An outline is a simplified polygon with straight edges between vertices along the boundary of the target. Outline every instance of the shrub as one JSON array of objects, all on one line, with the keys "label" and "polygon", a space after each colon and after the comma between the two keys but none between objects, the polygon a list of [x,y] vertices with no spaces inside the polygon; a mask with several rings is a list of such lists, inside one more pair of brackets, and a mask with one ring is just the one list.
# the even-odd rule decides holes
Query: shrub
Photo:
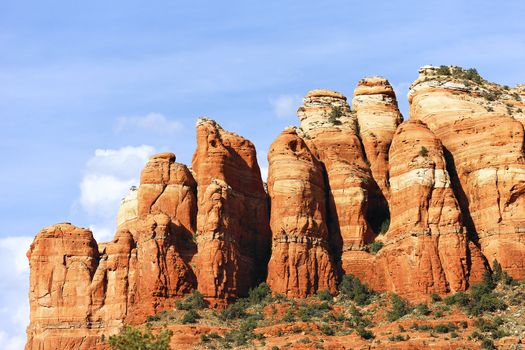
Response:
[{"label": "shrub", "polygon": [[484,339],[481,345],[482,349],[492,350],[496,348],[493,341],[489,339]]},{"label": "shrub", "polygon": [[418,313],[422,315],[427,316],[431,314],[431,311],[426,304],[418,304],[415,309]]},{"label": "shrub", "polygon": [[442,65],[438,68],[437,73],[439,75],[443,75],[450,76],[451,74],[450,68],[448,66]]},{"label": "shrub", "polygon": [[497,92],[493,91],[483,91],[481,94],[482,97],[489,101],[494,101],[498,99],[499,98],[499,94]]},{"label": "shrub", "polygon": [[420,325],[419,328],[420,331],[428,331],[432,329],[433,328],[429,325]]},{"label": "shrub", "polygon": [[479,74],[475,68],[469,68],[462,74],[464,78],[475,82],[480,83],[484,80],[483,79]]},{"label": "shrub", "polygon": [[384,243],[379,241],[375,241],[367,245],[365,249],[370,253],[375,255],[384,245]]},{"label": "shrub", "polygon": [[391,218],[387,217],[381,222],[379,229],[379,234],[383,234],[387,232],[389,228],[390,224],[390,219]]},{"label": "shrub", "polygon": [[454,295],[448,296],[444,299],[445,304],[449,305],[453,305],[455,304],[461,306],[467,306],[470,300],[467,294],[463,292],[459,292],[455,294]]},{"label": "shrub", "polygon": [[133,327],[127,326],[117,335],[109,336],[109,342],[111,350],[166,350],[171,349],[169,345],[173,332],[169,330],[164,330],[157,334],[152,334],[150,329],[147,329],[143,332]]},{"label": "shrub", "polygon": [[184,315],[181,322],[184,324],[194,323],[198,322],[196,321],[202,317],[194,310],[188,310]]},{"label": "shrub", "polygon": [[427,157],[429,152],[427,148],[423,146],[422,145],[419,151],[419,156],[423,157]]},{"label": "shrub", "polygon": [[355,329],[360,337],[367,340],[371,339],[375,337],[373,333],[369,330],[362,326],[360,326]]},{"label": "shrub", "polygon": [[331,326],[327,325],[321,325],[320,328],[321,332],[326,335],[331,336],[333,336],[335,333],[335,331]]},{"label": "shrub", "polygon": [[406,341],[411,338],[408,335],[405,337],[399,334],[391,336],[388,338],[390,341],[397,342],[402,341]]},{"label": "shrub", "polygon": [[332,301],[333,299],[332,295],[331,294],[328,290],[324,290],[317,293],[317,296],[320,300],[325,301]]},{"label": "shrub", "polygon": [[328,303],[326,302],[322,302],[324,303],[316,304],[315,303],[309,304],[303,304],[298,310],[297,314],[302,321],[306,322],[310,321],[313,317],[322,317],[330,307]]},{"label": "shrub", "polygon": [[282,319],[283,322],[294,322],[295,320],[295,318],[291,310],[287,310],[285,314]]},{"label": "shrub", "polygon": [[451,332],[457,330],[457,325],[456,327],[453,323],[452,323],[445,324],[441,324],[437,325],[434,327],[434,331],[438,333],[446,333]]},{"label": "shrub", "polygon": [[391,301],[392,307],[387,313],[387,317],[390,322],[394,321],[404,316],[410,312],[410,308],[407,301],[403,299],[396,294],[392,294]]},{"label": "shrub", "polygon": [[245,345],[249,342],[258,336],[252,331],[257,327],[257,323],[253,320],[248,319],[243,321],[240,325],[238,329],[230,331],[231,332],[226,333],[223,340],[227,343],[235,342],[236,346],[241,346]]},{"label": "shrub", "polygon": [[491,337],[494,339],[498,339],[509,335],[509,333],[503,330],[499,329],[498,329],[491,332]]},{"label": "shrub", "polygon": [[247,315],[245,311],[246,307],[245,303],[241,301],[240,301],[230,305],[225,309],[220,312],[220,318],[223,320],[229,320],[243,318],[247,317]]},{"label": "shrub", "polygon": [[433,293],[432,295],[431,293],[431,298],[432,302],[437,302],[442,301],[442,299],[439,294],[435,293]]},{"label": "shrub", "polygon": [[151,315],[147,317],[147,322],[159,321],[161,318],[162,317],[158,314],[154,315]]},{"label": "shrub", "polygon": [[493,268],[492,279],[493,283],[502,282],[506,285],[512,285],[514,281],[513,280],[511,276],[506,272],[504,271],[499,263],[495,258],[493,262]]},{"label": "shrub", "polygon": [[249,293],[248,299],[251,304],[258,304],[268,300],[271,296],[271,290],[267,283],[262,282],[259,286],[258,286],[250,290]]},{"label": "shrub", "polygon": [[498,329],[498,325],[495,323],[483,318],[478,318],[475,322],[475,326],[480,330],[483,332],[490,332],[494,331]]},{"label": "shrub", "polygon": [[341,107],[336,106],[334,107],[333,107],[330,113],[328,120],[331,123],[335,125],[340,125],[342,124],[340,120],[339,120],[343,114]]},{"label": "shrub", "polygon": [[206,307],[207,305],[201,293],[197,291],[193,291],[191,295],[187,296],[184,300],[176,302],[176,308],[180,310],[201,309]]},{"label": "shrub", "polygon": [[338,287],[340,292],[345,296],[354,301],[359,305],[369,305],[374,294],[374,292],[365,284],[361,283],[359,279],[352,275],[344,275]]},{"label": "shrub", "polygon": [[484,294],[478,299],[472,297],[472,302],[468,305],[467,310],[470,315],[478,316],[483,314],[485,312],[493,312],[499,310],[503,310],[507,308],[507,306],[505,303],[492,293]]}]

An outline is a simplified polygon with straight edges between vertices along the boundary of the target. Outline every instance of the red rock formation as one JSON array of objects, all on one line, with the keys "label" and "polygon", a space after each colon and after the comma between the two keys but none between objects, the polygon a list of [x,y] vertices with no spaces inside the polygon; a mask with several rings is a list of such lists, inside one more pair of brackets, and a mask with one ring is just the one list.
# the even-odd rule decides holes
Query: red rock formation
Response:
[{"label": "red rock formation", "polygon": [[214,121],[207,119],[200,119],[197,123],[197,148],[192,161],[192,167],[197,176],[198,192],[197,239],[199,251],[196,260],[196,266],[199,291],[209,300],[214,303],[221,303],[247,294],[249,289],[264,276],[268,259],[270,235],[266,194],[262,182],[254,145],[242,137],[224,130]]},{"label": "red rock formation", "polygon": [[[462,291],[468,287],[469,276],[472,270],[475,280],[479,280],[484,270],[484,261],[477,253],[475,246],[470,246],[462,223],[459,205],[450,186],[450,177],[446,169],[446,164],[441,143],[436,137],[422,122],[410,121],[402,124],[396,132],[390,150],[390,197],[391,221],[389,230],[385,237],[380,237],[385,245],[374,258],[363,252],[352,255],[350,259],[344,261],[344,270],[351,272],[369,283],[374,289],[393,291],[412,300],[422,300],[432,293],[443,293]],[[372,265],[371,271],[361,270],[366,264]]]},{"label": "red rock formation", "polygon": [[338,255],[347,251],[360,249],[373,238],[373,233],[365,218],[368,204],[368,192],[369,186],[373,180],[362,150],[362,145],[357,133],[357,127],[355,114],[351,113],[345,97],[337,92],[326,90],[313,90],[306,95],[303,106],[299,109],[298,114],[301,121],[301,128],[305,133],[305,138],[313,153],[322,163],[325,169],[329,187],[329,228],[332,234],[333,245],[339,250]]},{"label": "red rock formation", "polygon": [[37,235],[28,254],[31,267],[30,295],[31,321],[28,331],[27,349],[53,348],[76,349],[92,349],[102,345],[100,335],[116,333],[124,322],[140,323],[145,321],[146,317],[173,306],[176,299],[196,288],[196,281],[190,262],[196,250],[192,237],[196,211],[195,182],[185,166],[174,162],[174,154],[161,154],[152,157],[143,172],[137,200],[128,200],[120,211],[122,221],[112,242],[97,244],[89,230],[77,228],[69,224],[61,224],[45,229]]},{"label": "red rock formation", "polygon": [[[274,292],[302,298],[322,290],[334,291],[338,274],[352,273],[376,290],[393,291],[414,301],[425,299],[429,294],[462,291],[478,281],[495,258],[512,277],[525,278],[525,113],[525,87],[505,88],[485,81],[474,72],[454,67],[424,67],[410,90],[410,120],[398,126],[401,119],[392,87],[382,78],[363,78],[354,94],[352,113],[344,95],[327,89],[308,92],[298,112],[302,127],[286,129],[270,146],[268,187],[271,209],[262,182],[254,145],[242,137],[227,131],[211,120],[202,119],[197,122],[197,148],[190,168],[176,162],[174,153],[155,154],[143,169],[139,190],[133,189],[123,201],[117,217],[117,231],[113,241],[97,244],[90,231],[65,223],[46,228],[37,235],[29,251],[31,320],[26,349],[104,349],[103,337],[117,332],[126,323],[142,323],[149,316],[174,306],[175,300],[198,288],[212,305],[222,305],[242,295],[266,278]],[[373,241],[385,244],[375,255],[368,252]]]},{"label": "red rock formation", "polygon": [[292,297],[304,297],[326,289],[335,293],[336,276],[329,248],[325,198],[326,192],[322,166],[312,154],[305,142],[294,129],[288,128],[272,143],[268,156],[269,166],[268,189],[271,201],[271,216],[270,223],[273,236],[272,253],[268,266],[268,276],[267,281],[273,291]]},{"label": "red rock formation", "polygon": [[385,79],[381,77],[369,77],[360,80],[354,92],[354,96],[352,102],[352,108],[356,114],[359,127],[359,132],[363,145],[366,157],[370,163],[370,168],[373,176],[384,198],[389,199],[389,170],[388,159],[389,149],[395,132],[398,126],[403,120],[402,116],[398,108],[395,92],[389,82]]},{"label": "red rock formation", "polygon": [[388,289],[410,297],[427,296],[431,293],[445,293],[451,291],[461,291],[466,289],[469,270],[467,263],[468,245],[466,230],[463,226],[459,206],[450,186],[450,177],[447,171],[441,143],[429,129],[422,123],[411,121],[401,125],[396,132],[390,151],[391,225],[385,238],[386,246],[380,252],[381,260],[385,259],[385,269],[390,278]]},{"label": "red rock formation", "polygon": [[162,153],[153,156],[148,162],[141,175],[141,184],[138,193],[138,217],[143,217],[149,214],[153,214],[162,213],[167,215],[178,224],[182,226],[189,231],[195,232],[196,200],[194,193],[196,189],[196,182],[189,170],[184,164],[176,163],[174,153]]},{"label": "red rock formation", "polygon": [[507,90],[499,86],[485,81],[480,77],[456,67],[450,68],[450,75],[444,75],[435,67],[423,67],[420,72],[420,76],[413,84],[409,95],[411,119],[423,120],[442,141],[448,152],[449,165],[453,170],[455,190],[459,197],[463,214],[473,239],[478,239],[483,253],[491,264],[496,258],[505,270],[515,278],[525,278],[525,212],[522,208],[525,204],[525,171],[523,113],[521,108],[523,101],[519,94],[519,88]]},{"label": "red rock formation", "polygon": [[30,265],[30,289],[29,293],[30,303],[31,322],[27,330],[28,339],[26,349],[96,349],[100,342],[99,334],[91,323],[92,309],[91,281],[97,268],[99,254],[97,244],[89,230],[78,228],[68,223],[63,223],[43,229],[35,238],[27,254]]}]

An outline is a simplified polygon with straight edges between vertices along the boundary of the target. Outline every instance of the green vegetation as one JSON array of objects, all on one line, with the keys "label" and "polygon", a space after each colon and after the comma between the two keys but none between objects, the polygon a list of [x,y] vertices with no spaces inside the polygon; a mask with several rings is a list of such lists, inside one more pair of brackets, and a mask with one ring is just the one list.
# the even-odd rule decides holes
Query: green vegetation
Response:
[{"label": "green vegetation", "polygon": [[395,342],[406,341],[410,339],[409,335],[403,336],[399,334],[395,335],[393,335],[388,338],[389,340],[390,341]]},{"label": "green vegetation", "polygon": [[483,276],[483,281],[482,283],[471,286],[469,293],[457,293],[444,299],[447,305],[457,305],[465,308],[468,314],[476,316],[479,316],[486,312],[493,312],[499,310],[503,310],[507,308],[507,306],[494,291],[494,290],[498,283],[502,283],[506,285],[512,285],[516,283],[508,274],[501,269],[501,265],[496,261],[493,262],[493,272],[485,272]]},{"label": "green vegetation", "polygon": [[447,296],[444,300],[445,304],[448,305],[453,305],[455,304],[464,307],[468,305],[469,301],[469,297],[466,293],[462,292],[459,292],[453,295],[449,296]]},{"label": "green vegetation", "polygon": [[325,291],[321,291],[316,294],[319,299],[319,300],[324,301],[331,301],[333,300],[333,296],[331,294],[328,290],[323,290]]},{"label": "green vegetation", "polygon": [[386,217],[382,222],[380,225],[379,232],[379,234],[383,234],[387,232],[390,224],[390,218],[388,217]]},{"label": "green vegetation", "polygon": [[166,350],[170,349],[169,342],[174,332],[168,330],[164,330],[157,334],[152,334],[150,329],[147,329],[143,332],[136,328],[127,326],[117,335],[109,336],[109,342],[111,350]]},{"label": "green vegetation", "polygon": [[459,77],[476,82],[477,83],[482,83],[483,81],[483,79],[479,74],[475,68],[469,68],[469,69],[459,72],[458,73]]},{"label": "green vegetation", "polygon": [[368,330],[362,326],[360,326],[355,329],[360,337],[367,340],[372,339],[375,337],[375,336],[372,331]]},{"label": "green vegetation", "polygon": [[365,249],[370,253],[374,255],[384,246],[384,243],[380,241],[374,241],[366,246]]},{"label": "green vegetation", "polygon": [[[201,294],[195,293],[180,301],[176,310],[163,312],[149,317],[148,321],[162,321],[155,324],[155,328],[172,320],[185,324],[199,323],[204,326],[224,326],[228,328],[224,336],[214,332],[200,335],[202,346],[208,349],[229,349],[267,346],[263,333],[257,331],[258,327],[269,327],[280,324],[284,327],[277,327],[272,336],[281,337],[292,333],[301,334],[297,341],[304,344],[311,343],[312,348],[320,348],[323,338],[339,335],[355,334],[365,340],[377,338],[372,329],[376,315],[391,322],[404,318],[397,324],[398,332],[378,332],[379,340],[374,340],[374,344],[387,339],[392,342],[408,341],[410,337],[406,334],[408,327],[404,323],[409,319],[414,321],[409,330],[421,332],[416,338],[432,337],[451,341],[463,337],[468,327],[467,321],[458,322],[455,316],[455,307],[462,308],[465,313],[475,317],[475,328],[468,338],[489,348],[498,339],[508,335],[516,321],[512,315],[506,312],[497,317],[490,312],[506,309],[505,300],[512,305],[512,298],[519,299],[518,304],[522,306],[524,294],[521,284],[517,283],[503,270],[498,262],[494,260],[492,272],[485,273],[482,283],[472,286],[468,292],[460,292],[442,299],[438,294],[430,295],[431,303],[412,306],[396,294],[377,294],[353,275],[344,276],[338,286],[340,293],[336,298],[326,289],[307,299],[290,299],[277,295],[273,297],[267,284],[263,283],[250,290],[247,297],[239,300],[221,311],[202,309],[205,304]],[[123,330],[121,334],[110,338],[111,350],[134,349],[168,349],[170,332],[166,330],[154,336],[148,328],[144,333],[137,330]],[[143,347],[128,346],[133,341]],[[158,341],[168,337],[164,345]],[[441,321],[434,320],[445,316]]]},{"label": "green vegetation", "polygon": [[335,331],[334,328],[328,325],[321,325],[320,328],[321,332],[326,335],[331,336],[335,335]]},{"label": "green vegetation", "polygon": [[243,301],[239,301],[235,303],[230,305],[225,309],[220,312],[220,318],[223,320],[230,320],[242,318],[246,318],[248,316],[245,310],[246,310],[246,305]]},{"label": "green vegetation", "polygon": [[198,313],[198,312],[192,309],[193,310],[188,310],[184,315],[181,321],[184,324],[196,323],[198,319],[202,318],[201,317]]},{"label": "green vegetation", "polygon": [[419,314],[425,316],[427,316],[431,314],[432,312],[429,308],[427,304],[419,304],[415,307],[415,311]]},{"label": "green vegetation", "polygon": [[271,290],[267,283],[262,282],[259,286],[258,286],[250,290],[249,293],[248,300],[250,304],[257,304],[269,301],[271,300]]},{"label": "green vegetation", "polygon": [[424,325],[418,325],[417,323],[413,323],[410,328],[413,330],[418,331],[427,331],[432,330],[432,327],[429,325],[422,324]]},{"label": "green vegetation", "polygon": [[193,291],[193,293],[185,298],[181,301],[177,301],[176,304],[176,308],[180,310],[185,310],[202,309],[206,307],[207,305],[201,293],[197,291]]},{"label": "green vegetation", "polygon": [[341,107],[337,106],[336,106],[332,108],[332,109],[329,116],[328,121],[334,125],[340,125],[342,124],[340,120],[339,120],[342,116],[343,115],[343,111]]},{"label": "green vegetation", "polygon": [[475,68],[464,69],[458,68],[451,68],[445,65],[441,65],[436,71],[437,75],[448,76],[452,76],[457,79],[463,79],[467,81],[471,81],[479,84],[484,81]]},{"label": "green vegetation", "polygon": [[419,156],[423,157],[427,157],[429,152],[427,148],[423,146],[421,146],[421,147],[418,154],[419,154]]},{"label": "green vegetation", "polygon": [[431,299],[434,303],[437,302],[442,301],[442,299],[440,295],[436,293],[432,293],[431,295]]},{"label": "green vegetation", "polygon": [[481,94],[482,97],[489,101],[494,101],[498,99],[500,97],[501,93],[500,91],[494,90],[485,90],[487,91],[483,91]]},{"label": "green vegetation", "polygon": [[396,294],[392,294],[391,301],[392,307],[387,313],[387,317],[390,322],[394,321],[410,313],[411,309],[409,306],[408,302],[400,297]]},{"label": "green vegetation", "polygon": [[256,334],[253,332],[257,325],[256,321],[251,319],[247,319],[240,324],[239,328],[226,333],[222,341],[224,346],[228,349],[229,344],[233,343],[237,346],[242,346],[247,344],[254,339],[262,339],[262,335]]},{"label": "green vegetation", "polygon": [[492,350],[497,349],[495,346],[493,341],[489,339],[484,339],[481,345],[482,349]]},{"label": "green vegetation", "polygon": [[331,309],[327,302],[323,302],[318,304],[316,303],[309,303],[311,304],[303,303],[302,306],[297,310],[297,315],[303,322],[307,322],[312,320],[312,318],[321,318],[325,313]]},{"label": "green vegetation", "polygon": [[458,327],[452,323],[447,323],[449,324],[441,324],[437,325],[434,327],[434,331],[437,333],[447,333],[455,331],[459,328]]},{"label": "green vegetation", "polygon": [[352,275],[344,275],[338,287],[341,294],[345,297],[356,302],[359,305],[366,305],[370,304],[371,300],[375,293],[365,284],[361,283],[359,279]]},{"label": "green vegetation", "polygon": [[437,73],[439,75],[451,76],[451,72],[449,67],[444,65],[442,65],[438,68]]}]

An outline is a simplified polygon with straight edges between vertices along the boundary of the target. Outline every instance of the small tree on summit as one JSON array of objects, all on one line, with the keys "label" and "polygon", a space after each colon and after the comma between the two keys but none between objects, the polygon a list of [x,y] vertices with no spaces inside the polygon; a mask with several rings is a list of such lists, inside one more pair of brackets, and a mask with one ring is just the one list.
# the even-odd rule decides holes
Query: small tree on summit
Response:
[{"label": "small tree on summit", "polygon": [[342,108],[338,106],[334,106],[336,107],[333,107],[330,113],[330,115],[328,119],[329,122],[335,125],[340,125],[342,124],[340,120],[339,120],[343,114]]},{"label": "small tree on summit", "polygon": [[427,148],[423,146],[422,146],[420,150],[419,151],[419,156],[423,157],[427,157],[429,152]]}]

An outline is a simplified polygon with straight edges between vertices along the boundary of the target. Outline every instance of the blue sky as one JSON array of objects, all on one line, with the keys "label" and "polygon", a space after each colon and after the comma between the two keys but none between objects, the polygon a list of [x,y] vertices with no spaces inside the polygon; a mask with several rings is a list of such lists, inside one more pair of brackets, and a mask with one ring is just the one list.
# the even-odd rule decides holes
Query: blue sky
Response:
[{"label": "blue sky", "polygon": [[2,171],[0,175],[0,291],[0,341],[11,349],[18,349],[25,340],[24,329],[27,322],[27,266],[24,255],[30,240],[44,226],[65,221],[94,229],[98,238],[111,238],[118,200],[138,178],[141,167],[151,153],[164,150],[176,152],[179,161],[190,163],[195,144],[195,117],[206,115],[217,120],[223,127],[249,138],[256,144],[263,169],[268,146],[285,126],[297,123],[294,113],[303,95],[310,89],[323,87],[338,90],[350,97],[359,79],[368,75],[384,75],[396,89],[402,112],[407,116],[406,94],[421,65],[453,64],[477,68],[486,79],[508,85],[525,82],[525,2],[521,1],[361,1],[148,1],[45,1],[3,0],[0,5],[0,142]]}]

